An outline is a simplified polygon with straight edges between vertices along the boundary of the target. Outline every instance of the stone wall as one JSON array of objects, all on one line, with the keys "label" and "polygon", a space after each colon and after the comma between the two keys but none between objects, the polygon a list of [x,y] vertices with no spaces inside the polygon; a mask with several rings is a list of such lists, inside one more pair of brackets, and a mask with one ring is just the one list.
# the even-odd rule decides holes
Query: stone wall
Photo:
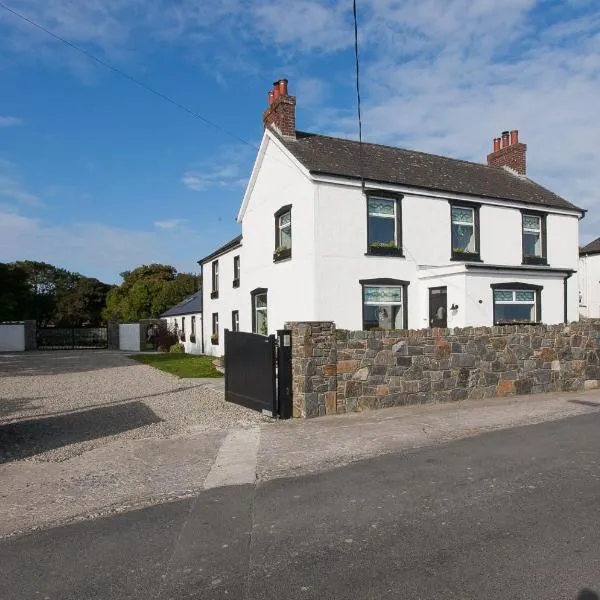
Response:
[{"label": "stone wall", "polygon": [[333,322],[289,323],[286,327],[292,330],[293,399],[295,417],[309,417],[393,406],[559,391],[570,391],[596,388],[600,379],[599,343],[600,321],[584,321],[570,325],[481,327],[449,330],[387,331],[356,331],[336,330]]}]

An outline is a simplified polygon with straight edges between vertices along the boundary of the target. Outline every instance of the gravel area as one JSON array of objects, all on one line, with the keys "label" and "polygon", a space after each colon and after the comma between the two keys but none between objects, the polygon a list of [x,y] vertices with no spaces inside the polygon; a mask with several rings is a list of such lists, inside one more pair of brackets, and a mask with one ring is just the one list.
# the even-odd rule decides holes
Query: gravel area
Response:
[{"label": "gravel area", "polygon": [[151,438],[166,438],[189,432],[247,426],[269,420],[258,413],[224,401],[222,379],[181,379],[132,360],[122,353],[107,351],[57,351],[16,354],[0,354],[0,463],[23,459],[34,461],[62,461],[115,440]]}]

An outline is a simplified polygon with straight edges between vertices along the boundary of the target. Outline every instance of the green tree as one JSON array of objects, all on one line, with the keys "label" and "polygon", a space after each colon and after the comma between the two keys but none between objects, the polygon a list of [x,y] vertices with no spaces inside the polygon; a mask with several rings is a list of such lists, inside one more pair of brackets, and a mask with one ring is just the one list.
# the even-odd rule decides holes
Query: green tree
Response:
[{"label": "green tree", "polygon": [[25,270],[13,264],[0,263],[0,322],[7,321],[18,321],[23,320],[28,317],[28,311],[32,301],[32,296],[28,282],[28,275]]},{"label": "green tree", "polygon": [[102,321],[102,312],[106,303],[106,298],[111,286],[101,282],[97,279],[78,275],[70,286],[57,292],[55,314],[56,324],[71,326],[80,326],[87,325],[98,326]]},{"label": "green tree", "polygon": [[151,264],[138,267],[130,271],[126,271],[120,274],[123,280],[121,285],[110,290],[106,299],[106,307],[103,313],[105,319],[110,320],[135,321],[147,318],[156,318],[168,308],[179,302],[199,289],[200,277],[192,274],[180,273],[172,266],[159,264]]}]

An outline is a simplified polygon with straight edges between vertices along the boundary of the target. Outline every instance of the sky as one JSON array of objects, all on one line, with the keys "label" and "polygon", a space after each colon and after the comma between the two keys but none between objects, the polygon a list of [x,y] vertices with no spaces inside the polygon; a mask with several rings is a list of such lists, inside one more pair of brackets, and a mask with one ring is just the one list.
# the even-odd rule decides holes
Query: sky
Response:
[{"label": "sky", "polygon": [[[297,129],[334,135],[357,137],[352,0],[4,0],[0,2],[193,112],[195,117],[85,56],[0,7],[0,262],[22,259],[41,260],[109,282],[119,282],[119,272],[152,262],[172,264],[182,271],[198,272],[197,260],[239,233],[236,217],[262,134],[262,115],[273,80],[288,77],[290,93],[297,97]],[[591,0],[358,0],[364,140],[483,162],[500,131],[516,129],[527,146],[528,176],[590,212],[581,223],[581,242],[600,236],[600,1]]]}]

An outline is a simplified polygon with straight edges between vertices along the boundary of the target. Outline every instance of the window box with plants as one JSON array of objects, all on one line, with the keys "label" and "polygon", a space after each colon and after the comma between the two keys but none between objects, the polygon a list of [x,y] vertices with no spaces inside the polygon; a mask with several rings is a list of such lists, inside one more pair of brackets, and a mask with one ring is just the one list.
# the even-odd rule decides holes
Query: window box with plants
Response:
[{"label": "window box with plants", "polygon": [[372,242],[368,244],[368,249],[367,254],[377,256],[390,256],[403,257],[402,249],[397,246],[395,242],[391,241],[389,242]]},{"label": "window box with plants", "polygon": [[523,264],[528,265],[548,265],[547,260],[545,257],[537,255],[531,255],[525,254],[523,257]]},{"label": "window box with plants", "polygon": [[277,262],[291,258],[291,248],[286,246],[278,246],[275,250],[273,254],[273,262]]},{"label": "window box with plants", "polygon": [[467,249],[456,247],[452,249],[452,253],[451,260],[455,261],[476,262],[481,262],[479,253],[467,250]]}]

